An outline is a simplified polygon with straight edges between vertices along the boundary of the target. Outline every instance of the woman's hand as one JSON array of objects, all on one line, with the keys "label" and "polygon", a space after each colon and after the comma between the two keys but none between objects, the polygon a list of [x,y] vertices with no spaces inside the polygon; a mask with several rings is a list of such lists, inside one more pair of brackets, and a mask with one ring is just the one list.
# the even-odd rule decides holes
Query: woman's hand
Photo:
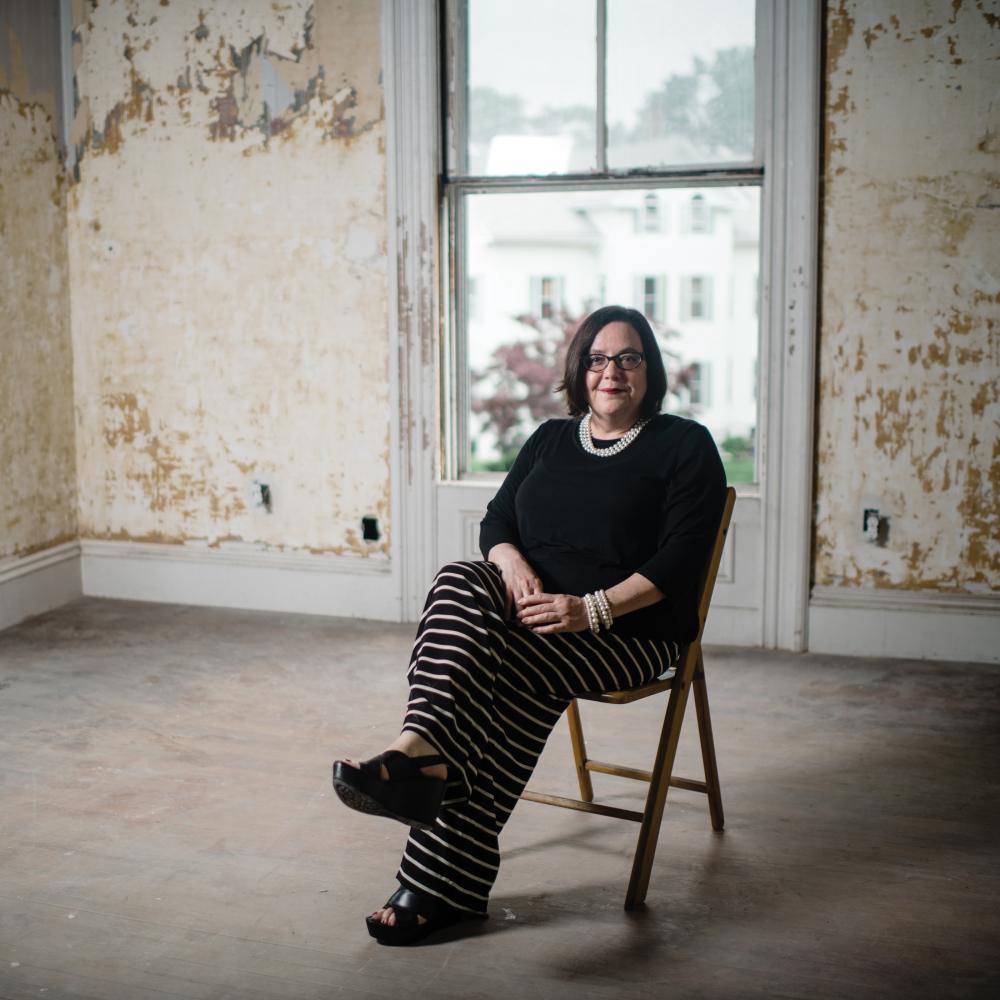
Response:
[{"label": "woman's hand", "polygon": [[540,593],[533,593],[518,599],[518,617],[521,624],[539,634],[545,634],[561,632],[580,632],[590,627],[583,598],[566,594],[555,595]]},{"label": "woman's hand", "polygon": [[493,547],[489,553],[489,561],[495,564],[500,570],[506,591],[505,604],[505,615],[509,620],[513,608],[523,597],[538,593],[542,590],[542,583],[533,568],[514,545],[502,543]]}]

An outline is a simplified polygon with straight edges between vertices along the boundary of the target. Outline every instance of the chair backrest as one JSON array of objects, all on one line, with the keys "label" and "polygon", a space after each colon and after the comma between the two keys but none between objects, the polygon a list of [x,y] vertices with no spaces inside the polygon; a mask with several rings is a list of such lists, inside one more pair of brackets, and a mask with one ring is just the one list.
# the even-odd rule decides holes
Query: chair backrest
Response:
[{"label": "chair backrest", "polygon": [[735,504],[736,494],[734,487],[728,486],[719,526],[710,556],[699,582],[698,617],[698,632],[694,640],[682,649],[682,653],[675,667],[661,678],[638,687],[619,691],[605,692],[577,695],[579,699],[619,704],[627,703],[647,697],[672,687],[678,673],[691,673],[683,669],[691,656],[700,657],[700,644],[713,593],[717,575]]},{"label": "chair backrest", "polygon": [[722,513],[714,545],[707,566],[700,582],[700,593],[698,610],[699,622],[698,636],[695,641],[700,641],[704,628],[712,598],[717,575],[735,504],[736,490],[728,485]]}]

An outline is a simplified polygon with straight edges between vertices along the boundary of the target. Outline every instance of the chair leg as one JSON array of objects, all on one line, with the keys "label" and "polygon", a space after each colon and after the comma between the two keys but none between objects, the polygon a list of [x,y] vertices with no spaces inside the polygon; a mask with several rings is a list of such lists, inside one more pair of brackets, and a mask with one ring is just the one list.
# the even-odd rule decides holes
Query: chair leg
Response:
[{"label": "chair leg", "polygon": [[693,689],[705,776],[707,786],[711,820],[713,830],[722,831],[724,827],[724,818],[719,777],[710,715],[703,659],[700,653],[693,681]]},{"label": "chair leg", "polygon": [[633,910],[644,902],[647,891],[667,794],[679,740],[680,731],[687,699],[689,684],[682,681],[671,689],[653,769],[629,884],[626,895],[625,910]]},{"label": "chair leg", "polygon": [[581,799],[586,802],[591,802],[593,798],[593,789],[590,774],[586,767],[587,755],[582,729],[582,724],[577,699],[572,699],[567,710],[567,718],[580,791]]}]

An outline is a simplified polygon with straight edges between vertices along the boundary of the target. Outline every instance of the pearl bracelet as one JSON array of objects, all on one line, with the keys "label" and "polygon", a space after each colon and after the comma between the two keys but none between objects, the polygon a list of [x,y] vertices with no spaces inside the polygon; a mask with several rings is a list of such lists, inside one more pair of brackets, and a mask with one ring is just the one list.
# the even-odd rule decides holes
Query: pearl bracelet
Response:
[{"label": "pearl bracelet", "polygon": [[589,629],[595,636],[599,634],[601,628],[610,629],[613,623],[613,617],[608,599],[603,589],[583,595],[583,599],[587,616]]},{"label": "pearl bracelet", "polygon": [[602,625],[606,629],[610,629],[613,623],[613,617],[610,604],[605,591],[602,589],[595,592],[596,605],[600,616]]}]

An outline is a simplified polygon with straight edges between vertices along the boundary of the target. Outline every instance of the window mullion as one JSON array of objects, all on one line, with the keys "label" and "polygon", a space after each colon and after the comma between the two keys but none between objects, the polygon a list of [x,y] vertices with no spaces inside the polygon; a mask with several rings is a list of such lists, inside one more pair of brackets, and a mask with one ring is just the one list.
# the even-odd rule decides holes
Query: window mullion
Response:
[{"label": "window mullion", "polygon": [[607,0],[596,0],[596,44],[597,48],[596,59],[596,134],[597,172],[601,175],[607,175],[607,127],[606,104],[607,91],[606,80],[607,26]]},{"label": "window mullion", "polygon": [[448,154],[445,161],[451,175],[465,175],[468,171],[468,112],[469,102],[467,65],[468,33],[468,11],[467,0],[454,0],[446,5],[446,25],[445,38],[449,49],[447,62],[450,79],[445,78],[444,87],[447,125]]},{"label": "window mullion", "polygon": [[705,171],[679,170],[603,176],[579,175],[456,177],[447,182],[447,187],[459,189],[466,193],[548,191],[589,189],[598,190],[623,189],[698,188],[741,186],[761,186],[764,174],[761,168],[753,166],[742,167]]},{"label": "window mullion", "polygon": [[457,479],[469,471],[467,467],[471,450],[471,441],[469,419],[471,394],[468,335],[468,273],[466,256],[467,230],[465,197],[461,191],[452,190],[452,214],[451,261],[454,284],[452,294],[454,309],[454,334],[452,338],[454,382],[451,395],[451,430],[454,447],[450,470]]}]

